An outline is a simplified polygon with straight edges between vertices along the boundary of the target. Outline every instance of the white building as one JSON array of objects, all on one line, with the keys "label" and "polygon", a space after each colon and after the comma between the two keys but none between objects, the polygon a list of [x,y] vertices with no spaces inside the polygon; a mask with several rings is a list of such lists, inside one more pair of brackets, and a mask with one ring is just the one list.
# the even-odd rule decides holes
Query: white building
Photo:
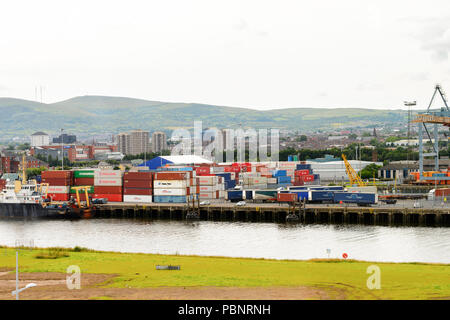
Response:
[{"label": "white building", "polygon": [[50,139],[49,135],[43,132],[35,132],[35,133],[31,135],[31,147],[35,147],[48,146],[50,143]]}]

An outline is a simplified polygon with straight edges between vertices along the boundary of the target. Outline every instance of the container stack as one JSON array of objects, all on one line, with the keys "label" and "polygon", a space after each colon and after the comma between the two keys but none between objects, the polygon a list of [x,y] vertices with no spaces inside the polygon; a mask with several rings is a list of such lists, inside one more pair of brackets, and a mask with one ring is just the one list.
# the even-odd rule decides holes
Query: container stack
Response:
[{"label": "container stack", "polygon": [[106,199],[110,202],[123,202],[122,176],[122,171],[118,170],[98,170],[94,172],[94,193],[93,198],[98,199]]},{"label": "container stack", "polygon": [[6,180],[4,179],[0,179],[0,193],[6,186]]},{"label": "container stack", "polygon": [[320,175],[318,174],[314,174],[310,164],[297,164],[296,171],[295,169],[294,185],[298,186],[305,185],[315,185],[320,184]]},{"label": "container stack", "polygon": [[267,188],[267,177],[261,177],[259,173],[255,172],[255,173],[251,172],[243,173],[241,171],[241,180],[244,187],[244,188],[263,189]]},{"label": "container stack", "polygon": [[284,170],[278,169],[273,171],[273,178],[276,178],[276,181],[277,187],[286,187],[291,185],[291,177],[287,175],[287,170]]},{"label": "container stack", "polygon": [[198,196],[200,200],[204,200],[217,199],[221,196],[225,197],[224,192],[222,195],[220,191],[224,191],[223,177],[215,175],[210,175],[206,176],[200,176],[197,178],[198,184],[198,188],[199,192]]},{"label": "container stack", "polygon": [[153,198],[153,202],[160,203],[185,203],[191,199],[190,194],[190,189],[191,183],[194,187],[194,182],[195,178],[194,171],[161,171],[155,173],[155,177],[153,186],[154,188],[153,192],[154,194]]},{"label": "container stack", "polygon": [[[94,180],[95,170],[91,169],[92,170],[74,170],[73,173],[73,186],[91,186],[88,190],[88,196],[92,198],[95,192],[94,184]],[[82,201],[86,201],[85,191],[80,189],[79,193],[81,202]],[[74,188],[70,188],[70,197],[76,198],[76,192]]]},{"label": "container stack", "polygon": [[63,170],[61,171],[42,171],[42,183],[48,183],[49,185],[47,192],[47,197],[53,201],[69,201],[69,189],[72,184],[73,176],[71,171]]},{"label": "container stack", "polygon": [[153,180],[154,172],[125,172],[123,176],[123,202],[149,203],[153,202]]}]

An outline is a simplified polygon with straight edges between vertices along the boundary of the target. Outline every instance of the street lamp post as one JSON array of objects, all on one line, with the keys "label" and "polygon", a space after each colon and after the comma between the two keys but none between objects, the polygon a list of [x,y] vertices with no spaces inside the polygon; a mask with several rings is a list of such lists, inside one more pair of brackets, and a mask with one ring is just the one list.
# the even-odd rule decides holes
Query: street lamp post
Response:
[{"label": "street lamp post", "polygon": [[31,283],[27,284],[24,288],[20,289],[19,288],[19,283],[18,260],[19,251],[16,251],[16,290],[12,291],[12,295],[16,295],[16,300],[19,300],[19,293],[29,288],[37,286],[36,285],[35,283]]}]

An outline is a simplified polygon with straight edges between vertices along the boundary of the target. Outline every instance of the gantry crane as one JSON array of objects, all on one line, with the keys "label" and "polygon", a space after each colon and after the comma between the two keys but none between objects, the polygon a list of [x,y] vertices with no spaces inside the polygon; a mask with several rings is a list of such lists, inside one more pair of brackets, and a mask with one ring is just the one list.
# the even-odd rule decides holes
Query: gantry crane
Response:
[{"label": "gantry crane", "polygon": [[[450,127],[450,109],[447,103],[447,99],[443,91],[441,86],[437,84],[433,95],[426,112],[419,112],[416,117],[412,122],[418,123],[419,147],[419,164],[420,180],[450,180],[449,176],[443,177],[424,177],[423,170],[424,157],[434,157],[434,166],[435,171],[439,171],[439,144],[438,125],[442,125],[445,127]],[[423,130],[425,130],[428,138],[432,145],[433,152],[424,153]],[[444,104],[444,107],[437,109],[430,109],[435,99],[437,94],[439,94]],[[433,134],[434,142],[431,137],[430,133],[426,125],[427,123],[433,125]]]},{"label": "gantry crane", "polygon": [[357,184],[359,187],[363,187],[367,185],[362,181],[362,180],[357,173],[352,167],[344,154],[342,154],[342,158],[344,162],[346,170],[346,172],[349,178],[350,184],[353,185]]}]

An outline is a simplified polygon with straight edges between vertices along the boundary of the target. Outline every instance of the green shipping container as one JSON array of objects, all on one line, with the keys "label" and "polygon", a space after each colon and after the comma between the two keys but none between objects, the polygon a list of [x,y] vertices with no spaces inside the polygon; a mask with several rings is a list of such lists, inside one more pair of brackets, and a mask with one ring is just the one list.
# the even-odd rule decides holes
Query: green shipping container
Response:
[{"label": "green shipping container", "polygon": [[74,172],[74,178],[94,178],[94,170],[77,170],[75,171]]},{"label": "green shipping container", "polygon": [[[91,186],[88,190],[88,194],[92,194],[96,193],[93,191],[95,191],[94,186]],[[73,194],[77,193],[76,192],[73,188],[72,186],[70,189],[70,193]],[[83,194],[86,192],[83,190],[79,190],[80,195],[81,193]]]}]

